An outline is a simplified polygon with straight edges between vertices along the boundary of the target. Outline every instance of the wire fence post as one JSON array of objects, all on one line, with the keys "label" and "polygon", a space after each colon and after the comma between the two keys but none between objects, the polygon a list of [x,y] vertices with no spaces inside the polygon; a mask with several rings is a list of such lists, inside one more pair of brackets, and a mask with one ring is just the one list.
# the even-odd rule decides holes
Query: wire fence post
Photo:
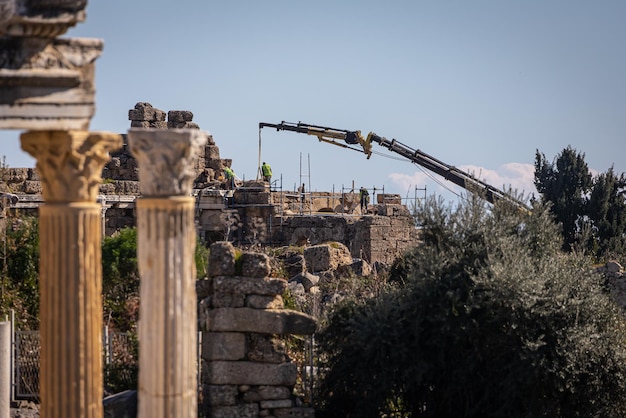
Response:
[{"label": "wire fence post", "polygon": [[103,336],[104,342],[103,340],[104,361],[105,365],[104,369],[105,381],[107,377],[108,379],[111,360],[111,353],[109,329],[108,325],[104,325]]}]

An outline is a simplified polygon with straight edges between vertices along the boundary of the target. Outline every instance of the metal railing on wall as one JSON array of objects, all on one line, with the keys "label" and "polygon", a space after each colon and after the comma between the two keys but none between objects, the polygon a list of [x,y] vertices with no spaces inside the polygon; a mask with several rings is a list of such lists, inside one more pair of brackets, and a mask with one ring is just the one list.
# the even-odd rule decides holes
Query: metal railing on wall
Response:
[{"label": "metal railing on wall", "polygon": [[[138,354],[138,342],[136,336],[130,333],[110,332],[106,326],[103,331],[103,350],[104,382],[105,390],[113,393],[127,389],[133,389],[137,387]],[[29,331],[13,330],[12,335],[12,388],[11,395],[12,401],[21,400],[37,400],[39,397],[40,331]]]}]

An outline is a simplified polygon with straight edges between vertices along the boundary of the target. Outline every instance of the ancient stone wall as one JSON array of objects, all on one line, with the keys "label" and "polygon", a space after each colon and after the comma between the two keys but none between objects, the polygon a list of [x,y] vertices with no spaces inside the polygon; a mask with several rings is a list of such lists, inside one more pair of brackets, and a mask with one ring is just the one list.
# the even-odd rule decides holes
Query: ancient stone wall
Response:
[{"label": "ancient stone wall", "polygon": [[220,242],[210,246],[209,269],[211,276],[208,280],[198,282],[199,316],[199,327],[204,333],[202,344],[202,376],[204,405],[199,409],[209,417],[255,417],[264,416],[302,418],[314,416],[314,409],[301,407],[293,392],[297,377],[297,367],[287,355],[284,342],[280,337],[289,334],[309,335],[315,332],[316,322],[314,318],[303,313],[284,309],[282,295],[288,284],[282,279],[269,277],[271,270],[269,257],[264,254],[248,252],[238,254],[230,243]]},{"label": "ancient stone wall", "polygon": [[404,252],[418,244],[419,240],[419,233],[415,226],[413,219],[405,206],[399,205],[377,205],[378,216],[367,216],[360,219],[359,224],[355,230],[353,244],[350,248],[353,256],[363,259],[370,263],[379,262],[389,264]]},{"label": "ancient stone wall", "polygon": [[380,215],[354,217],[317,214],[313,216],[301,216],[274,218],[272,241],[274,245],[314,245],[332,241],[344,243],[350,250],[351,255],[355,258],[363,259],[371,264],[378,262],[390,264],[399,256],[419,242],[419,234],[407,208],[401,205],[377,205],[376,210]]},{"label": "ancient stone wall", "polygon": [[[232,164],[231,160],[221,158],[218,147],[209,133],[205,147],[193,164],[196,176],[193,187],[197,201],[197,218],[201,237],[208,243],[225,240],[244,245],[256,244],[277,246],[286,245],[313,245],[332,241],[344,243],[350,250],[353,257],[363,259],[370,263],[379,262],[388,263],[417,242],[416,232],[407,209],[399,203],[398,195],[377,195],[379,204],[370,205],[369,213],[382,216],[361,216],[357,192],[336,193],[324,192],[306,193],[271,190],[266,182],[258,181],[246,181],[234,191],[223,190],[223,167]],[[124,147],[111,153],[111,159],[105,166],[102,173],[103,183],[99,187],[99,201],[103,207],[103,226],[105,235],[111,235],[122,228],[135,226],[134,200],[140,196],[137,162],[128,149],[126,135],[123,136]],[[171,129],[199,128],[193,121],[193,112],[181,110],[165,112],[146,102],[140,102],[127,112],[132,128]],[[43,202],[40,182],[35,169],[11,168],[3,171],[4,185],[10,192],[20,194],[20,211],[33,211]]]}]

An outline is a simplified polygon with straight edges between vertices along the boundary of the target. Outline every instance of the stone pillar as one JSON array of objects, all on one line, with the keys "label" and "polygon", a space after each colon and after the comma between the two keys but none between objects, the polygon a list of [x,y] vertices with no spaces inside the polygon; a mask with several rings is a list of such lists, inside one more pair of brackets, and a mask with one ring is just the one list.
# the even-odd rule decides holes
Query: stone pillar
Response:
[{"label": "stone pillar", "polygon": [[193,179],[195,178],[194,161],[207,139],[207,133],[197,130],[184,129],[178,130],[130,129],[128,136],[130,150],[138,162],[141,193],[143,197],[136,200],[138,241],[138,264],[141,281],[140,292],[140,318],[138,329],[140,348],[139,371],[138,418],[165,418],[170,417],[193,418],[197,417],[197,308],[195,288],[196,275],[194,257],[196,237],[194,219],[195,199],[191,196]]},{"label": "stone pillar", "polygon": [[122,137],[116,134],[79,131],[32,131],[21,134],[21,148],[37,159],[36,167],[42,182],[45,204],[40,207],[40,328],[41,342],[40,365],[40,417],[45,418],[101,418],[103,414],[102,402],[103,392],[101,328],[102,330],[102,286],[100,206],[96,202],[101,170],[109,157],[108,151],[122,147]]},{"label": "stone pillar", "polygon": [[0,322],[0,418],[10,418],[10,405],[11,383],[11,369],[10,365],[11,353],[11,322]]}]

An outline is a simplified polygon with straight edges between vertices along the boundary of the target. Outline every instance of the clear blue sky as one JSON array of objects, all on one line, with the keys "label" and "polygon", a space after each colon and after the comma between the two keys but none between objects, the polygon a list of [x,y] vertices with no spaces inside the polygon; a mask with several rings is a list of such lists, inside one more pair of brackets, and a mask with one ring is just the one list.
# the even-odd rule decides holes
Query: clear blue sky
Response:
[{"label": "clear blue sky", "polygon": [[[472,171],[496,187],[511,186],[531,193],[535,151],[539,149],[550,160],[569,145],[584,153],[589,167],[604,172],[613,164],[618,174],[626,170],[626,2],[621,0],[437,1],[239,1],[91,0],[87,7],[87,21],[70,30],[65,36],[103,38],[106,46],[96,65],[97,110],[90,129],[123,133],[129,129],[128,112],[138,102],[148,102],[163,110],[191,110],[200,128],[212,134],[223,158],[232,158],[236,175],[250,179],[256,177],[259,138],[258,123],[301,122],[351,130],[370,131],[421,150],[449,164]],[[369,161],[360,153],[321,143],[313,136],[263,129],[262,134],[262,159],[272,164],[275,179],[282,175],[284,188],[293,189],[302,179],[314,190],[337,190],[350,185],[385,188],[385,192],[413,196],[415,187],[427,186],[428,194],[449,194],[410,162],[374,155]],[[19,149],[19,131],[2,131],[0,153],[11,167],[34,166],[34,160]],[[462,190],[438,178],[456,193]]]}]

